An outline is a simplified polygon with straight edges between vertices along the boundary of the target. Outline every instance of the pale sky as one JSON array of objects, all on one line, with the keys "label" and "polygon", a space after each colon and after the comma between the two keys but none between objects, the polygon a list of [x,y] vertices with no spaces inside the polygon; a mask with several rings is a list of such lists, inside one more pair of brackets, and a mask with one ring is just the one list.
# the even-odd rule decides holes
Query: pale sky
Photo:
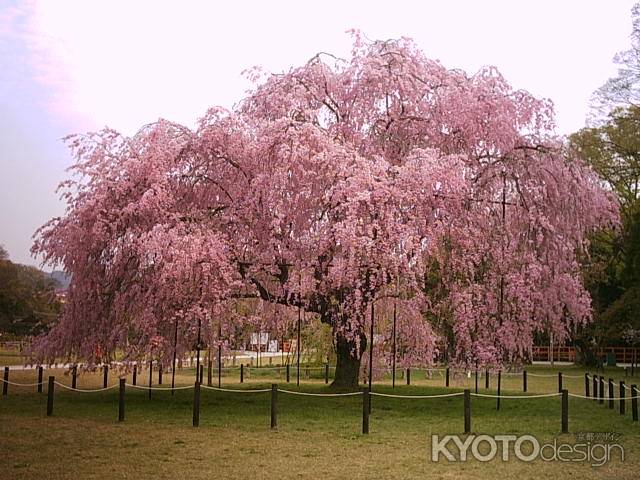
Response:
[{"label": "pale sky", "polygon": [[240,72],[257,64],[274,73],[302,64],[320,50],[347,57],[351,44],[347,29],[358,28],[370,39],[412,37],[428,57],[440,60],[446,68],[460,68],[472,75],[483,65],[495,65],[514,87],[554,101],[559,134],[568,134],[584,126],[590,94],[617,71],[612,59],[615,53],[629,47],[632,0],[585,1],[572,0],[364,1],[208,1],[14,1],[0,0],[0,243],[6,247],[13,262],[38,264],[29,254],[33,232],[48,219],[65,211],[54,190],[72,161],[60,138],[70,133],[90,131],[108,126],[129,134],[161,117],[193,126],[209,106],[220,105],[228,108],[241,99],[248,86]]}]

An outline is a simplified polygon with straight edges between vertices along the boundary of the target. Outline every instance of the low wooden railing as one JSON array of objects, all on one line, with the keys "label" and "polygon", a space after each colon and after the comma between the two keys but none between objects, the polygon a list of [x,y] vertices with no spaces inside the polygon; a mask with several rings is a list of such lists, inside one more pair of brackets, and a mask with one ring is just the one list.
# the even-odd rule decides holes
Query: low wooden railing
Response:
[{"label": "low wooden railing", "polygon": [[[600,347],[595,349],[597,357],[604,357],[609,353],[614,353],[617,363],[629,363],[640,360],[640,348],[636,347],[630,347],[613,346],[609,347]],[[574,362],[576,358],[576,351],[575,347],[569,346],[559,346],[553,348],[553,361],[561,361]],[[551,359],[550,354],[550,347],[546,346],[532,346],[532,361],[548,361]]]}]

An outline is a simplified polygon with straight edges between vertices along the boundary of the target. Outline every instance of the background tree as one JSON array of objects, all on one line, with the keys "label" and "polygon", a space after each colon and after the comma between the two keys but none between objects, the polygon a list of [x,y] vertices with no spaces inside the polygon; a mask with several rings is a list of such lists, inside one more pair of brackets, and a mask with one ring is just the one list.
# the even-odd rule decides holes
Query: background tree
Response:
[{"label": "background tree", "polygon": [[581,130],[570,137],[570,143],[576,151],[602,178],[607,188],[615,193],[620,203],[621,229],[600,232],[592,238],[589,257],[585,264],[585,281],[594,301],[595,323],[580,332],[579,343],[587,355],[586,361],[593,360],[593,347],[604,344],[619,344],[627,342],[631,337],[628,332],[637,331],[640,327],[640,238],[640,4],[636,4],[632,10],[631,48],[616,55],[614,59],[619,65],[618,73],[594,93],[591,126]]},{"label": "background tree", "polygon": [[56,282],[45,273],[33,267],[17,264],[10,261],[8,254],[4,247],[0,246],[0,332],[21,337],[40,333],[56,320],[60,311],[60,304],[55,295]]},{"label": "background tree", "polygon": [[606,122],[609,114],[618,108],[626,109],[631,106],[640,106],[640,3],[636,3],[632,8],[631,14],[632,24],[632,31],[630,36],[631,44],[630,49],[615,54],[614,61],[619,66],[617,75],[611,78],[593,94],[591,121],[596,125],[602,122]]},{"label": "background tree", "polygon": [[594,300],[596,322],[582,333],[582,345],[585,350],[596,345],[625,343],[626,331],[640,328],[640,242],[640,108],[634,106],[618,107],[598,126],[584,129],[571,136],[571,141],[578,154],[588,161],[620,199],[622,224],[620,230],[601,232],[593,237],[585,275],[587,284]]}]

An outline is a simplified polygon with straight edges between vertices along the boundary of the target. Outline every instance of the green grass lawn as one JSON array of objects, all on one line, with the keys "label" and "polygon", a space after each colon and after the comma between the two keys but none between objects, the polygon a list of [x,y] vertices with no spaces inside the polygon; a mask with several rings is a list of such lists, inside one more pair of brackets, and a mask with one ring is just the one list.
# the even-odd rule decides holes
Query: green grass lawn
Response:
[{"label": "green grass lawn", "polygon": [[18,350],[5,348],[0,348],[0,366],[11,365],[22,365],[25,361],[25,357]]},{"label": "green grass lawn", "polygon": [[[502,400],[499,412],[494,399],[472,398],[472,432],[488,434],[531,434],[546,442],[556,438],[574,444],[576,432],[617,432],[627,455],[623,464],[616,455],[611,463],[593,468],[588,463],[530,462],[494,460],[486,463],[472,460],[463,463],[431,462],[431,434],[459,434],[463,432],[463,397],[418,400],[374,397],[370,435],[361,435],[362,397],[315,398],[278,393],[278,429],[270,430],[270,393],[231,393],[202,390],[200,428],[191,427],[193,391],[153,392],[150,401],[145,390],[126,389],[126,421],[118,424],[118,392],[86,393],[70,392],[56,386],[54,417],[45,417],[46,393],[35,394],[35,387],[9,387],[9,395],[0,399],[0,479],[77,479],[108,478],[154,479],[269,478],[478,478],[524,479],[529,478],[637,478],[640,467],[640,425],[631,421],[629,401],[626,417],[592,400],[569,399],[569,434],[560,435],[560,401],[559,397],[521,400]],[[474,386],[474,377],[452,376],[452,388],[444,389],[444,378],[437,374],[431,379],[418,371],[412,373],[412,386],[406,386],[401,378],[393,390],[387,378],[374,385],[374,391],[411,395],[446,393]],[[253,369],[243,385],[238,384],[238,371],[225,372],[222,385],[233,388],[265,388],[275,381],[280,387],[295,390],[295,383],[285,384],[284,376]],[[529,393],[557,391],[557,377],[529,377]],[[303,375],[302,391],[323,393],[329,391],[324,384],[322,371],[308,379]],[[99,388],[103,382],[100,372],[79,375],[78,388]],[[504,376],[503,394],[521,394],[522,376]],[[584,394],[584,379],[565,378],[562,386],[577,394]],[[11,372],[12,382],[35,382],[35,372]],[[190,385],[193,379],[193,370],[182,370],[177,376],[177,385]],[[558,369],[531,366],[527,371],[543,375],[554,375]],[[70,377],[59,370],[52,372],[58,380],[69,386]],[[494,378],[486,391],[483,377],[479,382],[479,392],[495,392]],[[619,380],[623,374],[620,369],[611,369],[603,375]],[[564,366],[560,369],[570,375],[582,375],[583,370]],[[138,383],[146,384],[148,372],[138,375]],[[164,385],[170,384],[170,375],[164,374]],[[112,371],[110,385],[118,381]]]}]

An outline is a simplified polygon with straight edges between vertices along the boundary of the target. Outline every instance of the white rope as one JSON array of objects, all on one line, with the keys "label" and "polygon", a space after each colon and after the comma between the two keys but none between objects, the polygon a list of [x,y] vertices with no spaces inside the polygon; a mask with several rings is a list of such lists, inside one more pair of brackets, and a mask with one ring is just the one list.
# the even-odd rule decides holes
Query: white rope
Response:
[{"label": "white rope", "polygon": [[471,392],[470,395],[473,396],[487,398],[492,398],[515,399],[530,399],[550,397],[560,396],[562,393],[555,393],[532,395],[517,395],[511,396],[499,395],[495,395],[475,393]]},{"label": "white rope", "polygon": [[454,397],[463,395],[465,393],[461,392],[446,394],[424,395],[403,395],[389,394],[374,392],[369,393],[374,396],[377,396],[393,398],[421,399],[439,398]]},{"label": "white rope", "polygon": [[528,371],[527,375],[530,376],[535,377],[548,378],[557,377],[557,374],[539,374],[529,373]]},{"label": "white rope", "polygon": [[580,398],[594,400],[607,400],[607,401],[611,400],[613,401],[628,400],[633,397],[596,397],[580,395],[576,394],[569,393],[567,394],[571,397]]},{"label": "white rope", "polygon": [[568,394],[570,397],[588,399],[593,400],[597,400],[600,398],[596,396],[596,397],[580,395],[576,394],[568,393]]},{"label": "white rope", "polygon": [[343,393],[327,394],[315,393],[299,392],[281,389],[277,391],[289,394],[305,396],[328,397],[351,396],[358,395],[362,395],[362,392],[353,392]]},{"label": "white rope", "polygon": [[44,382],[31,383],[27,384],[17,383],[2,379],[0,379],[0,381],[1,381],[8,384],[9,385],[24,387],[26,387],[37,386],[46,383]]},{"label": "white rope", "polygon": [[193,385],[178,387],[151,387],[142,385],[138,385],[128,384],[128,383],[124,386],[143,390],[163,391],[180,390],[184,390],[194,388],[194,386]]},{"label": "white rope", "polygon": [[574,375],[562,374],[562,377],[565,378],[584,378],[584,375]]},{"label": "white rope", "polygon": [[232,389],[213,387],[209,386],[201,385],[201,388],[212,390],[225,392],[242,393],[259,393],[268,392],[272,390],[270,389]]},{"label": "white rope", "polygon": [[93,393],[110,390],[118,387],[118,385],[113,385],[110,387],[103,388],[99,389],[81,389],[70,387],[61,383],[57,381],[54,381],[54,385],[55,384],[59,386],[68,390],[75,391],[83,393]]}]

